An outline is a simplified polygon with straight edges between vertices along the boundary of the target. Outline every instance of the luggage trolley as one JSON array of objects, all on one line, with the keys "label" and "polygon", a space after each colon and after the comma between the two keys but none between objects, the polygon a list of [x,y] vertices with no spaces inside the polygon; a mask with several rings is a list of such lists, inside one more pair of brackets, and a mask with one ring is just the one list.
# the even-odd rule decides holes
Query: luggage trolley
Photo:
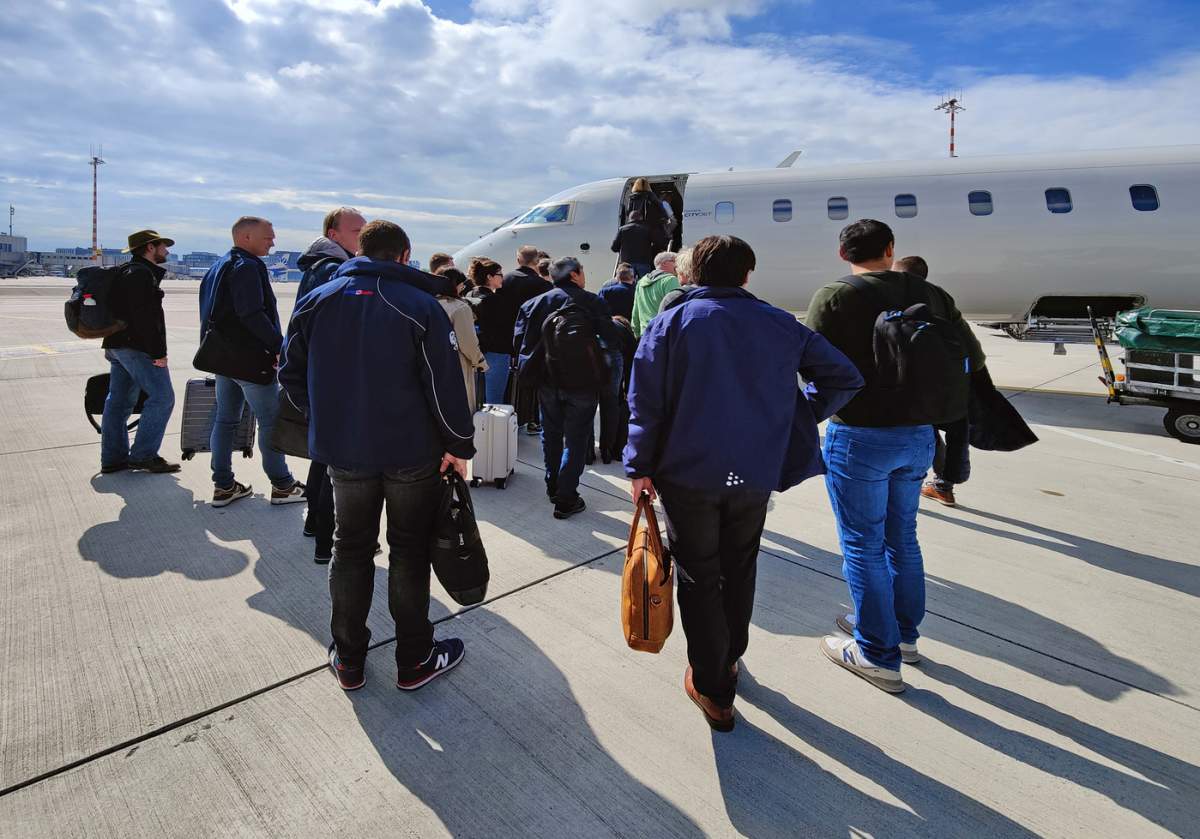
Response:
[{"label": "luggage trolley", "polygon": [[[1104,331],[1089,307],[1090,325],[1104,373],[1100,380],[1108,389],[1108,401],[1124,405],[1148,405],[1166,408],[1163,425],[1168,434],[1186,443],[1200,444],[1200,316],[1200,312],[1156,310],[1139,310],[1119,313],[1117,335],[1125,353],[1121,360],[1126,372],[1122,374],[1115,373],[1104,340]],[[1133,325],[1144,311],[1152,316],[1162,314],[1182,323],[1184,334],[1163,332],[1156,336],[1153,329],[1143,334]],[[1185,333],[1194,333],[1195,339]]]}]

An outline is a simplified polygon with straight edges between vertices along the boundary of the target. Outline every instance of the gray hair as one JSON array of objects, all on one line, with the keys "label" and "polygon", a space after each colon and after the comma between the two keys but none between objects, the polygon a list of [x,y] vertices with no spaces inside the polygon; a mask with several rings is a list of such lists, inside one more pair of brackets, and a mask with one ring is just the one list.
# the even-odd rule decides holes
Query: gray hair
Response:
[{"label": "gray hair", "polygon": [[676,254],[675,262],[676,268],[675,275],[682,281],[690,281],[692,272],[692,257],[693,251],[691,246],[683,249]]},{"label": "gray hair", "polygon": [[574,272],[582,270],[582,266],[578,259],[571,257],[563,257],[551,263],[550,272],[552,280],[556,283],[566,279]]},{"label": "gray hair", "polygon": [[653,262],[655,268],[661,270],[662,266],[665,262],[677,260],[677,253],[669,251],[665,251],[655,255]]}]

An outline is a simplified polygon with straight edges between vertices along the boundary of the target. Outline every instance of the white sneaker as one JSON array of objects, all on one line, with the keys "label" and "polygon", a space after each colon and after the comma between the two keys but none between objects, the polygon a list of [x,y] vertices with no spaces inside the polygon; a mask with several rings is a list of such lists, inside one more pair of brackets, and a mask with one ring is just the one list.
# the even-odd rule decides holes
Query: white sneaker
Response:
[{"label": "white sneaker", "polygon": [[855,640],[833,635],[823,636],[820,642],[821,652],[831,661],[888,693],[902,693],[906,687],[899,672],[871,665],[862,654]]},{"label": "white sneaker", "polygon": [[305,502],[305,485],[298,481],[294,481],[290,488],[282,489],[273,486],[271,491],[270,502],[271,505],[281,505]]},{"label": "white sneaker", "polygon": [[[922,660],[916,644],[909,644],[901,642],[899,646],[902,662],[908,664],[919,664]],[[840,615],[835,619],[836,627],[853,638],[856,625],[856,616],[850,613]]]}]

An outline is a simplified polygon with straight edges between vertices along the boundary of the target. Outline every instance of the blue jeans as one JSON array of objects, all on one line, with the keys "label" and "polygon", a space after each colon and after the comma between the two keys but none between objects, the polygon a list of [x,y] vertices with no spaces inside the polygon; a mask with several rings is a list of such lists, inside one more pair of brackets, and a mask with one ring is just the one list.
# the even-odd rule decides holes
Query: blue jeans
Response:
[{"label": "blue jeans", "polygon": [[931,425],[876,428],[828,423],[823,450],[828,469],[825,481],[837,523],[844,560],[843,570],[857,618],[855,638],[867,659],[877,666],[895,670],[900,668],[899,643],[915,643],[925,608],[925,586],[922,556],[915,529],[922,481],[933,461],[935,436]]},{"label": "blue jeans", "polygon": [[212,473],[214,485],[221,488],[231,488],[235,481],[232,465],[232,442],[243,411],[244,402],[248,402],[258,424],[258,446],[263,462],[263,468],[275,488],[285,489],[295,483],[284,454],[272,448],[270,442],[278,411],[278,399],[279,387],[277,383],[258,384],[216,375],[216,413],[210,440]]},{"label": "blue jeans", "polygon": [[[174,407],[174,394],[168,368],[155,366],[148,354],[131,348],[105,349],[105,357],[110,363],[110,388],[105,403],[101,424],[101,466],[113,466],[132,461],[146,461],[158,456],[166,427]],[[148,397],[142,411],[132,449],[129,444],[127,424],[142,390]]]},{"label": "blue jeans", "polygon": [[485,373],[485,404],[504,404],[505,391],[507,387],[510,365],[510,356],[506,353],[486,352],[484,356],[489,368]]},{"label": "blue jeans", "polygon": [[547,490],[557,507],[567,507],[575,503],[578,496],[578,484],[584,468],[598,402],[596,392],[567,390],[542,385],[538,393],[542,417],[542,442]]}]

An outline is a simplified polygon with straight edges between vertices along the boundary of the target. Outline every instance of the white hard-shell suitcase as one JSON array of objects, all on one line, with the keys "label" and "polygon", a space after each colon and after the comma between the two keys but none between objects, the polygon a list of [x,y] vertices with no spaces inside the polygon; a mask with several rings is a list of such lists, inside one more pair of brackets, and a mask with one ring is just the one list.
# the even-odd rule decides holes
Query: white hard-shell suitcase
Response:
[{"label": "white hard-shell suitcase", "polygon": [[509,405],[488,404],[474,414],[474,442],[476,454],[470,465],[468,476],[472,486],[478,486],[484,482],[492,482],[496,488],[503,489],[515,469],[517,454],[517,419],[514,407]]}]

